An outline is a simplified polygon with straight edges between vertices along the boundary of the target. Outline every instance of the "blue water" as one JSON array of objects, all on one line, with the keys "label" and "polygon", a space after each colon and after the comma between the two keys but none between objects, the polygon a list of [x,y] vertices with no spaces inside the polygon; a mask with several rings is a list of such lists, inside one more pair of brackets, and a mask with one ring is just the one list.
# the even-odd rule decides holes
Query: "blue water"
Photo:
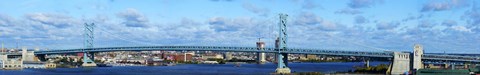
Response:
[{"label": "blue water", "polygon": [[[238,75],[262,75],[274,73],[276,68],[276,64],[269,63],[265,64],[242,64],[241,67],[234,67],[234,64],[185,64],[173,66],[123,66],[105,67],[83,68],[67,68],[45,69],[34,69],[12,70],[0,70],[0,75],[193,75]],[[289,67],[291,68],[292,72],[319,72],[326,73],[341,72],[345,72],[351,70],[353,70],[353,66],[361,66],[364,64],[360,62],[343,62],[345,63],[337,62],[330,62],[326,63],[289,63]],[[388,64],[387,62],[370,62],[371,65]]]}]

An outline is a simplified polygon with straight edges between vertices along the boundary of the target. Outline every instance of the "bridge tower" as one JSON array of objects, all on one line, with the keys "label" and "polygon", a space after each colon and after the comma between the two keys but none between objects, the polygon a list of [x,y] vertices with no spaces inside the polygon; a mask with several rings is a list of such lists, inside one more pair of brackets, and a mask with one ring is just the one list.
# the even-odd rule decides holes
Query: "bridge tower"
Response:
[{"label": "bridge tower", "polygon": [[413,58],[413,62],[412,66],[413,64],[413,69],[423,69],[423,63],[421,59],[422,59],[422,56],[424,52],[423,51],[423,47],[419,44],[415,44],[414,47],[414,51],[413,55],[414,54]]},{"label": "bridge tower", "polygon": [[[89,50],[93,49],[93,44],[94,36],[93,31],[94,33],[94,23],[88,24],[89,23],[85,23],[85,27],[84,40],[85,38],[84,44],[85,48],[83,50],[83,62],[82,66],[90,67],[95,66],[96,66],[95,62],[90,59],[90,58],[86,55],[90,53],[85,50],[89,49]],[[90,56],[93,58],[93,55]]]},{"label": "bridge tower", "polygon": [[286,14],[279,14],[280,23],[279,24],[279,46],[277,50],[278,51],[277,56],[277,66],[276,73],[285,74],[291,73],[291,71],[289,67],[288,66],[288,54],[286,53],[287,51],[287,36],[288,38],[286,26],[287,19],[286,19],[288,15]]}]

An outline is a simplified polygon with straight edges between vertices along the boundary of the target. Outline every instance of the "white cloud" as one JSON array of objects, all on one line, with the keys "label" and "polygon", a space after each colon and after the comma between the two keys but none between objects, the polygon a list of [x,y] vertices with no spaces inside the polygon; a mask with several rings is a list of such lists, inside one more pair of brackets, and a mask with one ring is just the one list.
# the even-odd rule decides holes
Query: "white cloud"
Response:
[{"label": "white cloud", "polygon": [[311,9],[315,8],[319,6],[320,5],[316,4],[314,0],[304,0],[303,5],[302,3],[302,8],[307,9]]},{"label": "white cloud", "polygon": [[341,24],[329,21],[325,21],[321,22],[321,23],[319,27],[320,30],[327,31],[336,31],[341,29],[344,28],[342,24],[341,26]]},{"label": "white cloud", "polygon": [[467,0],[454,0],[442,1],[438,0],[440,1],[434,1],[424,4],[422,10],[421,8],[421,12],[434,11],[441,11],[450,10],[456,8],[462,8],[470,5],[468,3],[471,1]]},{"label": "white cloud", "polygon": [[305,12],[301,13],[297,18],[296,16],[294,24],[299,25],[313,25],[321,23],[323,21],[321,17],[316,16],[314,13],[310,12]]},{"label": "white cloud", "polygon": [[245,3],[241,6],[246,9],[247,9],[247,10],[252,12],[256,14],[258,14],[262,16],[268,16],[268,15],[270,11],[269,9],[265,8],[261,8],[253,4],[249,3]]},{"label": "white cloud", "polygon": [[129,27],[148,27],[148,23],[149,21],[147,17],[146,17],[135,9],[131,8],[129,8],[124,11],[117,14],[118,16],[119,17],[125,20],[122,24],[123,24]]},{"label": "white cloud", "polygon": [[360,16],[356,16],[354,19],[354,23],[358,24],[362,24],[370,22],[367,20],[369,19],[364,18],[366,17]]},{"label": "white cloud", "polygon": [[430,20],[420,20],[419,23],[418,27],[423,28],[431,28],[437,25],[434,21]]},{"label": "white cloud", "polygon": [[380,4],[383,3],[383,0],[351,0],[349,4],[348,2],[348,6],[351,8],[355,8],[353,9],[359,8],[363,8],[370,7],[376,4]]},{"label": "white cloud", "polygon": [[457,22],[454,20],[444,20],[442,23],[442,25],[451,26],[457,25]]},{"label": "white cloud", "polygon": [[4,15],[0,14],[0,26],[13,26],[15,19],[7,15]]},{"label": "white cloud", "polygon": [[451,28],[457,31],[466,32],[472,32],[472,30],[467,28],[464,26],[452,26]]},{"label": "white cloud", "polygon": [[357,9],[347,8],[343,9],[340,10],[334,12],[336,13],[339,14],[350,14],[351,15],[362,14],[363,12]]},{"label": "white cloud", "polygon": [[390,30],[395,28],[399,26],[401,24],[398,22],[380,22],[376,24],[377,29],[380,30]]},{"label": "white cloud", "polygon": [[294,21],[293,25],[300,25],[304,26],[306,25],[311,28],[318,29],[324,31],[336,31],[341,29],[345,27],[341,24],[336,22],[324,20],[320,17],[315,15],[314,13],[310,12],[302,12],[304,13],[300,13],[299,16],[296,17]]},{"label": "white cloud", "polygon": [[79,22],[71,17],[64,15],[59,14],[45,13],[30,13],[32,14],[28,14],[27,13],[26,18],[32,21],[38,22],[43,24],[53,26],[59,28],[64,28],[79,24]]},{"label": "white cloud", "polygon": [[434,2],[436,3],[431,3],[424,5],[424,6],[421,11],[423,12],[424,11],[440,11],[447,10],[453,8],[449,3],[438,3]]},{"label": "white cloud", "polygon": [[478,7],[472,6],[473,7],[469,10],[465,11],[462,17],[462,19],[466,19],[464,20],[466,21],[468,25],[475,26],[480,25],[480,11],[478,11]]},{"label": "white cloud", "polygon": [[240,17],[229,19],[231,18],[217,17],[212,17],[214,18],[210,18],[208,22],[212,27],[216,31],[220,32],[225,31],[242,31],[246,29],[248,29],[252,27],[257,25],[259,22],[254,20],[253,18],[249,17]]}]

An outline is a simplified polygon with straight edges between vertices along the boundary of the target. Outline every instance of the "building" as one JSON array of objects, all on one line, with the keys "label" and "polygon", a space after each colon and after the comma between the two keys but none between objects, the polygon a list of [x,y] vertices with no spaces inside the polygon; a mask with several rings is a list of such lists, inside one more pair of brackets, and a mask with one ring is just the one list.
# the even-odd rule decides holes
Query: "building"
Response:
[{"label": "building", "polygon": [[308,54],[307,53],[306,58],[311,60],[314,59],[320,59],[316,56],[318,55]]},{"label": "building", "polygon": [[24,60],[23,67],[26,68],[39,68],[43,69],[48,68],[56,68],[56,64],[55,63],[47,62],[49,63],[43,62],[25,62]]},{"label": "building", "polygon": [[38,58],[36,61],[35,58],[34,52],[35,51],[31,50],[30,51],[25,48],[22,48],[22,57],[23,61],[30,62],[38,61]]},{"label": "building", "polygon": [[38,58],[34,55],[34,50],[27,50],[27,48],[23,47],[20,53],[19,49],[10,49],[9,51],[5,51],[8,49],[2,48],[2,52],[0,54],[0,69],[5,69],[10,70],[15,69],[32,68],[45,68],[45,67],[44,63],[38,62]]},{"label": "building", "polygon": [[[257,59],[256,60],[258,64],[264,64],[266,62],[265,57],[265,53],[261,52],[257,52]],[[259,42],[256,42],[257,48],[257,50],[259,50],[263,51],[265,47],[265,42],[262,42],[259,38]]]},{"label": "building", "polygon": [[191,53],[184,53],[180,54],[174,53],[176,54],[163,54],[162,58],[163,56],[165,59],[165,60],[180,61],[192,61],[193,59],[193,54]]},{"label": "building", "polygon": [[[0,56],[0,69],[12,70],[19,69],[23,69],[23,62],[21,58],[21,55],[18,55],[14,53],[1,53]],[[16,55],[13,55],[14,54]]]},{"label": "building", "polygon": [[209,59],[223,59],[224,57],[222,55],[218,54],[204,54],[203,56],[202,54],[202,59],[206,60]]},{"label": "building", "polygon": [[190,54],[176,54],[172,57],[174,57],[174,61],[192,61],[192,56],[194,55]]},{"label": "building", "polygon": [[231,52],[225,52],[225,56],[224,56],[226,60],[231,60],[233,57]]}]

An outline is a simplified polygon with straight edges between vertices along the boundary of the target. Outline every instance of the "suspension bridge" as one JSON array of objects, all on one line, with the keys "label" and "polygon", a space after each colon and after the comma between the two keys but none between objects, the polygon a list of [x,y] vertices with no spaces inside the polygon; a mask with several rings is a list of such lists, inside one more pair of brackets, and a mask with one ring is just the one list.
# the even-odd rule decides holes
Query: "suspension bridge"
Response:
[{"label": "suspension bridge", "polygon": [[330,49],[311,49],[291,48],[287,47],[287,14],[280,14],[279,17],[278,42],[277,47],[273,48],[251,47],[220,46],[194,46],[196,45],[188,46],[135,46],[127,47],[129,46],[119,47],[101,47],[95,48],[93,40],[94,40],[93,31],[94,33],[94,24],[85,24],[85,34],[84,32],[85,39],[84,44],[85,48],[73,49],[44,50],[36,51],[34,53],[35,55],[40,57],[51,54],[81,53],[84,53],[84,66],[93,66],[94,62],[92,61],[94,53],[103,52],[126,51],[211,51],[234,52],[246,52],[269,53],[275,53],[277,56],[277,63],[278,61],[276,72],[279,73],[290,73],[291,71],[288,65],[288,54],[310,54],[325,55],[348,56],[375,57],[386,58],[392,58],[392,63],[390,67],[392,74],[399,74],[412,69],[420,69],[421,63],[422,65],[422,60],[441,61],[471,62],[480,62],[480,57],[472,56],[447,55],[423,53],[423,48],[416,45],[414,52],[403,52],[387,51],[379,52],[367,51],[363,51],[355,50],[349,51]]}]

